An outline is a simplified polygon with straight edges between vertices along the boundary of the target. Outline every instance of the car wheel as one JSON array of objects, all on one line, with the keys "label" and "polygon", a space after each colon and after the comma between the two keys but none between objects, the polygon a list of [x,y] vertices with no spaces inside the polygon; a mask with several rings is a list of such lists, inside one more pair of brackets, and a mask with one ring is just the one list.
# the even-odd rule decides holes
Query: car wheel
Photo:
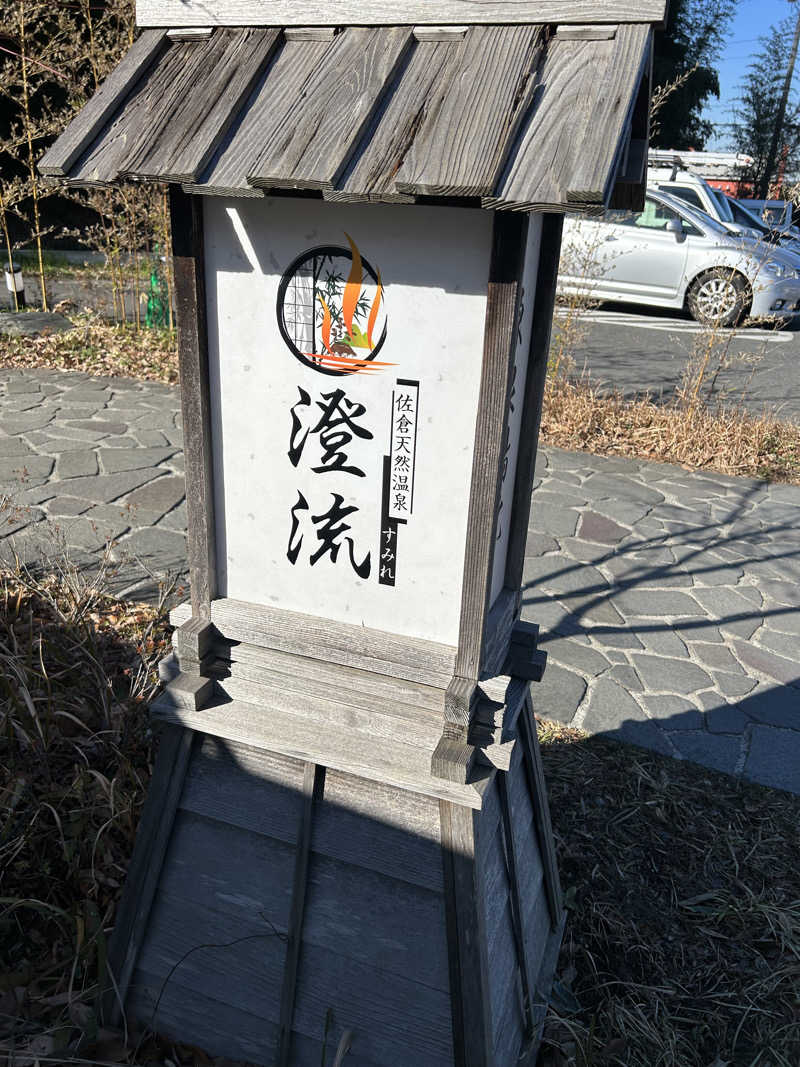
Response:
[{"label": "car wheel", "polygon": [[750,302],[749,286],[746,279],[741,275],[727,268],[714,268],[698,276],[691,285],[687,297],[688,309],[695,320],[704,325],[728,327],[735,326],[741,319]]}]

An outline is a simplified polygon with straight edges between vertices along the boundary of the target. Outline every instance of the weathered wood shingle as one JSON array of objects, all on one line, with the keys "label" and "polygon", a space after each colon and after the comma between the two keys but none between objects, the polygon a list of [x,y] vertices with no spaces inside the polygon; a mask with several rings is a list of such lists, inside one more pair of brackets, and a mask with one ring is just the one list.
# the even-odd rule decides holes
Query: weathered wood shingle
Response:
[{"label": "weathered wood shingle", "polygon": [[95,99],[70,126],[43,160],[43,171],[81,185],[108,184],[125,178],[181,182],[189,193],[258,196],[271,191],[312,190],[330,200],[408,202],[431,196],[509,210],[579,210],[609,203],[628,154],[632,119],[642,83],[649,87],[650,23],[573,26],[557,29],[542,25],[471,25],[460,29],[401,26],[326,28],[216,28],[204,39],[171,39],[154,29],[141,38]]}]

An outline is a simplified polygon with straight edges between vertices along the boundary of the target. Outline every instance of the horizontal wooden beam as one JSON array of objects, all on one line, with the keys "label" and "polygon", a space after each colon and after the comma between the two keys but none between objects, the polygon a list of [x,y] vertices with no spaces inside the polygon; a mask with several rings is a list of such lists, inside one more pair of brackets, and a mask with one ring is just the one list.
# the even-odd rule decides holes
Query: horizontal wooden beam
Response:
[{"label": "horizontal wooden beam", "polygon": [[447,25],[452,24],[517,24],[540,23],[581,24],[617,23],[664,23],[668,0],[393,0],[252,0],[137,0],[137,22],[141,27],[222,26],[394,25],[399,24]]}]

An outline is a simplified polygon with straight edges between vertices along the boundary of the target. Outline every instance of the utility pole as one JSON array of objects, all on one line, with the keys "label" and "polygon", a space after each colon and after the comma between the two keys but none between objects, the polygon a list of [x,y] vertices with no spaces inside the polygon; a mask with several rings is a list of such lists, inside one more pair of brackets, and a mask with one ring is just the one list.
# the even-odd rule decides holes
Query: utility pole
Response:
[{"label": "utility pole", "polygon": [[791,88],[800,39],[800,12],[799,10],[795,30],[793,43],[782,93],[765,168],[758,194],[758,199],[767,199],[771,176],[776,164],[780,139],[783,129]]}]

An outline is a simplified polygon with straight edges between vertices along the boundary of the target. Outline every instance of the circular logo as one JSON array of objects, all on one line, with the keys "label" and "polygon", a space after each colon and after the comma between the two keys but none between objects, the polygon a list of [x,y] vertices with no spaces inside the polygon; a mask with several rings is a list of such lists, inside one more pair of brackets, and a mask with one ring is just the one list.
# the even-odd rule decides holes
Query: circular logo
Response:
[{"label": "circular logo", "polygon": [[279,289],[277,311],[279,327],[284,340],[292,353],[305,365],[326,375],[342,375],[374,371],[385,365],[374,362],[386,339],[387,327],[384,293],[380,275],[361,255],[358,248],[349,235],[345,235],[350,247],[322,246],[306,251],[294,261],[283,276]]}]

